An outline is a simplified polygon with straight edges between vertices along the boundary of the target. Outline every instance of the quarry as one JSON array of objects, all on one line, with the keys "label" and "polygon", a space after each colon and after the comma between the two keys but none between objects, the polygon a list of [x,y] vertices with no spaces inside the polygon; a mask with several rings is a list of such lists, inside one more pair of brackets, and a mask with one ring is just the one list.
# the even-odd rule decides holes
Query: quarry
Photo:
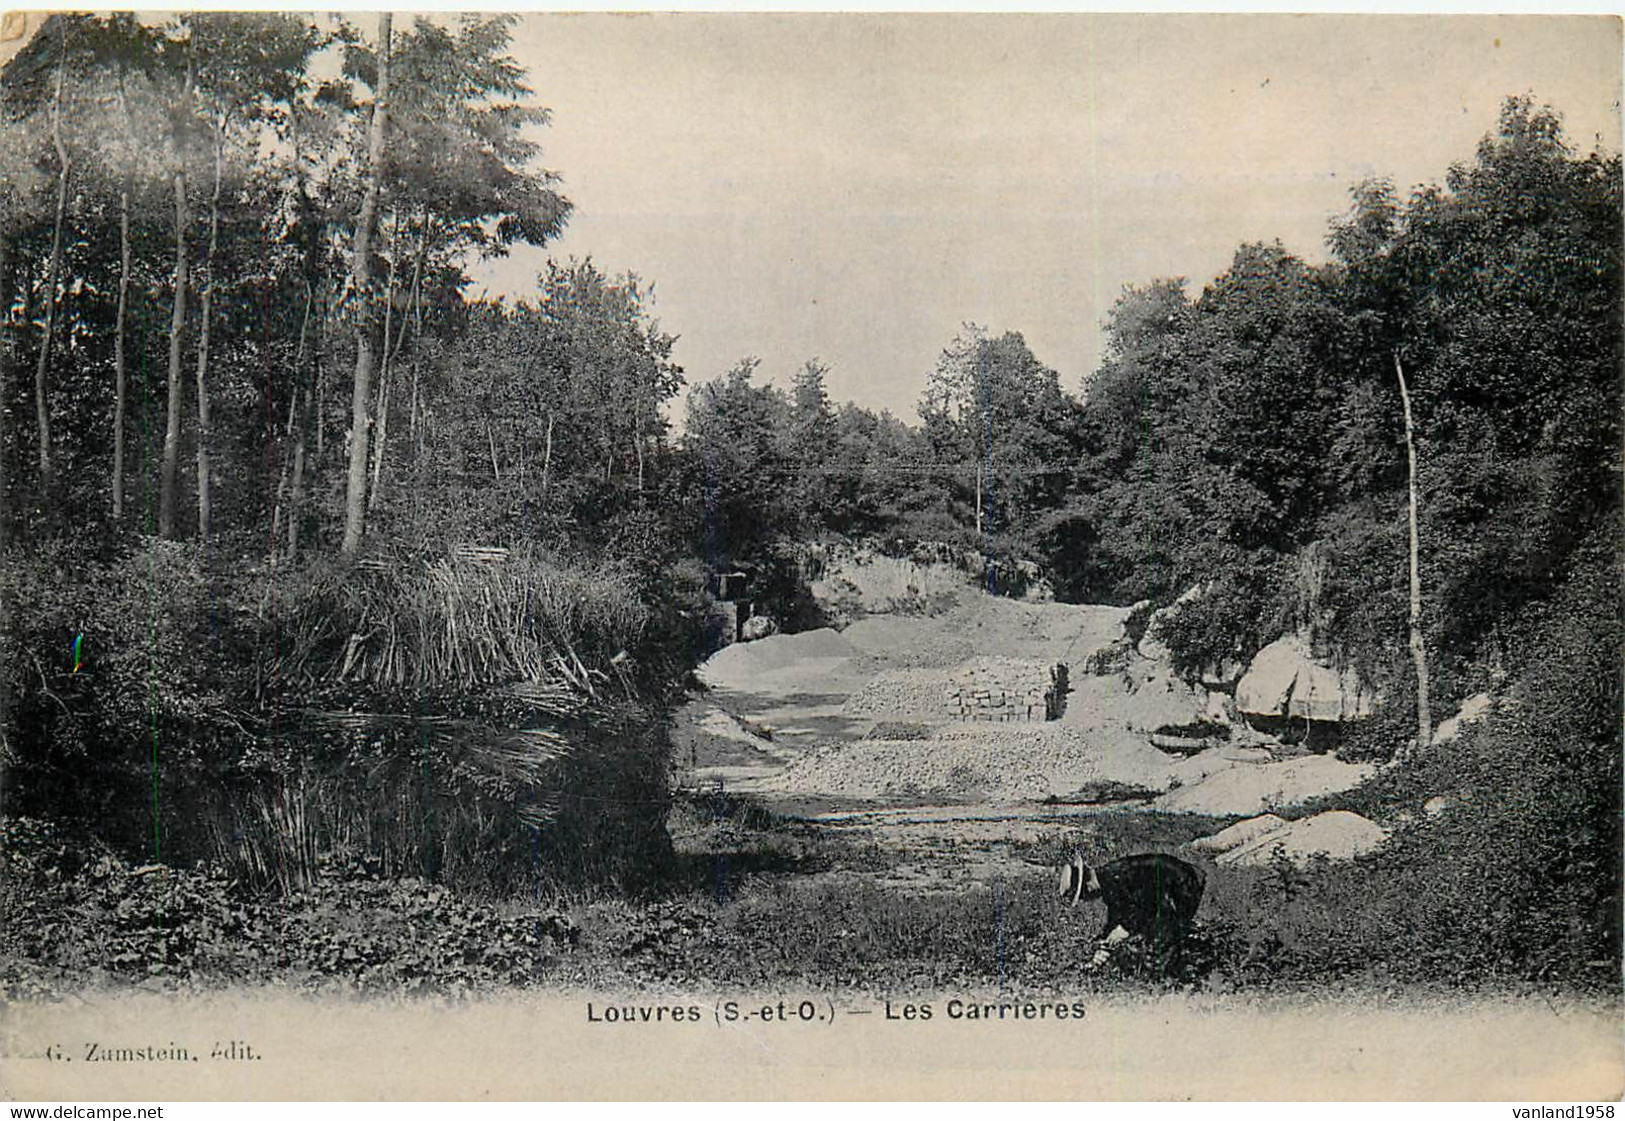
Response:
[{"label": "quarry", "polygon": [[[1061,604],[1033,595],[1020,599],[990,595],[948,567],[860,557],[837,562],[823,583],[842,592],[843,624],[727,645],[700,667],[701,689],[675,721],[680,786],[750,797],[774,813],[843,833],[910,857],[889,874],[921,891],[944,887],[962,876],[990,880],[1012,873],[1011,848],[1084,831],[1103,812],[1137,811],[1159,821],[1173,815],[1224,826],[1187,847],[1225,865],[1350,859],[1380,847],[1391,828],[1345,811],[1314,814],[1312,802],[1356,788],[1378,769],[1316,750],[1316,725],[1368,716],[1373,699],[1349,670],[1318,663],[1301,637],[1285,635],[1251,662],[1194,676],[1177,674],[1156,634],[1165,612],[1144,618],[1143,608]],[[932,587],[934,611],[909,610],[905,588]]]}]

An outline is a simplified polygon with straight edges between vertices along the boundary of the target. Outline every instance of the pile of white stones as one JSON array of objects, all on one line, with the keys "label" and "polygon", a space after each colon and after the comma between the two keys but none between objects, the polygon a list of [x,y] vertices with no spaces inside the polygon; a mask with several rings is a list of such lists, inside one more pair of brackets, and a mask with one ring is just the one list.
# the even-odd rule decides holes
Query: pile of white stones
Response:
[{"label": "pile of white stones", "polygon": [[946,715],[958,720],[993,722],[1034,722],[1047,720],[1055,709],[1055,668],[1046,663],[998,657],[977,657],[964,663],[952,672],[943,692]]}]

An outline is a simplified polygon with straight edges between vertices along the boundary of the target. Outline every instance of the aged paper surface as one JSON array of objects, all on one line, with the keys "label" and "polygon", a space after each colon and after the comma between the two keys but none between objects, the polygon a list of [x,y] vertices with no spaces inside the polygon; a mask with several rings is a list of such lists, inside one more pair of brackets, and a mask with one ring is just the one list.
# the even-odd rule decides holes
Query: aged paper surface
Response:
[{"label": "aged paper surface", "polygon": [[[1401,186],[1440,178],[1493,123],[1497,97],[1529,90],[1566,110],[1575,147],[1620,151],[1619,20],[1597,17],[987,16],[531,15],[517,29],[514,53],[559,121],[542,146],[580,210],[557,255],[598,255],[610,269],[638,269],[663,287],[660,305],[692,384],[721,375],[740,355],[760,353],[784,368],[815,352],[846,358],[831,376],[830,394],[910,416],[947,317],[1019,328],[1075,382],[1103,359],[1099,326],[1120,286],[1178,273],[1198,288],[1224,268],[1235,245],[1275,237],[1319,260],[1324,226],[1360,175],[1393,175]],[[520,1100],[571,1099],[1618,1100],[1625,1084],[1618,998],[1381,989],[1254,994],[1193,986],[1098,989],[1083,978],[1088,932],[1078,926],[1079,983],[1026,985],[1018,957],[997,961],[1008,989],[904,982],[886,990],[833,980],[765,989],[715,984],[538,988],[455,997],[308,994],[270,985],[183,995],[116,988],[8,1005],[0,1029],[0,1095],[19,1100]],[[852,256],[833,310],[788,277],[839,272],[859,241],[895,226],[914,229],[895,257]],[[823,65],[866,90],[850,150],[839,126],[797,135],[796,121],[853,108],[808,75]],[[1158,149],[1111,147],[1125,113],[1190,113]],[[1020,238],[966,225],[957,193],[1002,206]],[[491,292],[521,292],[540,256],[482,265]],[[661,161],[689,159],[717,157],[716,181],[663,179]],[[0,25],[0,58],[44,23],[40,13],[8,13]],[[1031,883],[1038,874],[1015,861],[975,882]],[[952,272],[959,253],[979,262],[946,284],[919,284],[915,272]],[[1382,135],[1381,156],[1332,150],[1361,134]],[[1195,70],[1137,74],[1136,59],[1176,59]],[[935,150],[910,137],[916,129],[972,143]],[[751,160],[734,162],[741,120],[756,132]],[[1162,88],[1143,102],[1117,91],[1128,78]],[[604,105],[586,129],[564,123],[598,97]],[[1023,256],[1045,242],[1064,246],[1066,260]],[[1360,69],[1359,78],[1315,72],[1334,63]]]},{"label": "aged paper surface", "polygon": [[[1172,996],[1146,1001],[1090,1001],[1086,1018],[1071,1024],[949,1022],[944,1011],[951,995],[901,994],[892,1004],[935,1002],[940,1012],[930,1023],[886,1021],[885,1002],[835,998],[835,1022],[718,1025],[710,1018],[712,993],[672,998],[700,1004],[706,1016],[698,1025],[589,1025],[586,1007],[653,999],[606,994],[503,997],[460,1003],[294,999],[274,994],[246,994],[182,1001],[145,995],[98,999],[75,1007],[16,1007],[7,1014],[6,1093],[21,1100],[628,1100],[891,1100],[1538,1101],[1615,1100],[1621,1092],[1618,1008],[1491,1002],[1434,1003],[1323,1000],[1245,1001]],[[83,1065],[27,1057],[35,1045],[78,1048],[98,1038],[112,1045],[180,1044],[203,1056],[196,1062]],[[210,1061],[209,1048],[248,1040],[263,1060]],[[825,1001],[820,993],[761,996],[761,1001]],[[753,998],[732,992],[723,997],[749,1007]]]}]

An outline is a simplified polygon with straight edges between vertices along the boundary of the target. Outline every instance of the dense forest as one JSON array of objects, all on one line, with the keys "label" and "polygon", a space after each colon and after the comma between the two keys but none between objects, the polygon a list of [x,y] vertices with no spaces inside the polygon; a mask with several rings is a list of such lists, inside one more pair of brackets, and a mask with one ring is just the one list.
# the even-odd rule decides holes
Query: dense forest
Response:
[{"label": "dense forest", "polygon": [[[926,542],[988,559],[988,572],[1039,571],[1061,601],[1164,605],[1195,589],[1167,638],[1181,669],[1243,658],[1294,629],[1376,685],[1385,702],[1338,750],[1383,761],[1415,747],[1418,702],[1444,717],[1466,695],[1491,688],[1520,704],[1467,748],[1424,756],[1394,788],[1444,767],[1485,797],[1450,856],[1452,891],[1431,892],[1435,864],[1420,850],[1395,856],[1395,882],[1454,923],[1526,974],[1556,945],[1575,976],[1618,958],[1621,168],[1618,154],[1575,151],[1554,108],[1512,97],[1478,149],[1408,196],[1382,180],[1359,185],[1317,264],[1274,244],[1249,244],[1199,293],[1178,278],[1125,289],[1109,314],[1105,360],[1072,387],[1015,332],[968,325],[945,345],[912,419],[831,401],[816,357],[776,389],[749,357],[728,371],[681,371],[642,281],[581,261],[551,262],[522,300],[472,299],[469,270],[516,245],[547,246],[572,214],[557,174],[539,167],[547,116],[509,55],[509,18],[351,22],[201,12],[154,25],[127,15],[52,17],[0,76],[0,793],[14,854],[45,835],[156,864],[212,863],[262,893],[304,890],[342,859],[502,897],[569,880],[653,891],[669,864],[667,717],[716,639],[708,576],[741,564],[767,574],[785,627],[803,622],[802,567],[809,544],[858,541],[903,553]],[[1418,609],[1408,564],[1414,483]]]}]

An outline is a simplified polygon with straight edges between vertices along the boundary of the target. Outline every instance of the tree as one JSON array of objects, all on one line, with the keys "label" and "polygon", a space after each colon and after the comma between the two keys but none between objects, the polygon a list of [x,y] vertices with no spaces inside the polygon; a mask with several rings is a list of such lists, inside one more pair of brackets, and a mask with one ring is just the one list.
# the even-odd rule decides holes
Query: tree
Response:
[{"label": "tree", "polygon": [[832,455],[835,430],[835,416],[825,386],[828,367],[816,359],[809,359],[795,375],[790,396],[791,413],[787,435],[789,458],[795,477],[794,505],[807,531],[811,532],[828,524],[831,512],[831,470],[836,467]]},{"label": "tree", "polygon": [[1336,312],[1323,278],[1277,244],[1242,246],[1230,267],[1198,299],[1197,377],[1203,389],[1204,455],[1219,471],[1224,484],[1214,490],[1213,533],[1247,548],[1287,550],[1299,543],[1321,507],[1324,433],[1329,430],[1340,386],[1326,354],[1325,341],[1334,334]]},{"label": "tree", "polygon": [[114,346],[115,394],[111,472],[111,513],[115,521],[123,518],[126,410],[128,394],[127,351],[129,300],[133,260],[131,233],[131,205],[142,150],[131,106],[131,71],[147,61],[148,36],[132,17],[115,17],[110,29],[124,43],[114,46],[116,99],[120,128],[108,129],[104,135],[113,138],[109,145],[121,149],[115,159],[120,169],[119,202],[120,260]]},{"label": "tree", "polygon": [[[1340,272],[1341,361],[1346,382],[1329,463],[1339,499],[1368,518],[1404,519],[1408,481],[1401,466],[1412,450],[1422,471],[1413,473],[1419,532],[1430,544],[1419,565],[1430,594],[1423,629],[1434,691],[1453,692],[1468,659],[1505,661],[1502,619],[1523,603],[1546,596],[1586,529],[1617,510],[1618,370],[1622,360],[1617,322],[1621,276],[1619,157],[1576,157],[1565,144],[1557,115],[1523,97],[1506,101],[1497,130],[1485,138],[1472,161],[1452,166],[1443,186],[1423,187],[1401,205],[1382,181],[1356,187],[1350,215],[1334,226],[1329,238]],[[1375,601],[1367,570],[1363,582],[1339,593],[1356,611]],[[1387,625],[1395,632],[1406,626],[1403,593],[1388,598]],[[1406,395],[1395,394],[1396,355],[1402,355]],[[1397,593],[1405,579],[1397,562],[1392,573]]]},{"label": "tree", "polygon": [[235,130],[244,133],[239,143],[256,157],[263,126],[280,117],[293,100],[315,42],[310,27],[292,18],[278,15],[203,13],[192,16],[192,46],[198,78],[195,88],[206,123],[212,175],[208,207],[208,239],[203,264],[204,281],[199,299],[196,374],[197,431],[196,440],[198,536],[208,539],[212,515],[210,456],[212,429],[209,382],[211,333],[219,269],[217,260],[228,152]]},{"label": "tree", "polygon": [[168,344],[165,430],[161,465],[158,534],[167,538],[174,537],[181,430],[183,339],[186,325],[189,278],[188,228],[190,223],[187,164],[194,128],[191,109],[196,78],[196,67],[189,28],[183,23],[163,45],[171,88],[178,82],[180,93],[170,103],[171,133],[171,178],[174,206],[173,294]]},{"label": "tree", "polygon": [[[426,308],[434,307],[432,293],[449,294],[461,286],[463,261],[470,255],[500,256],[518,241],[540,246],[562,229],[570,204],[552,188],[557,175],[532,166],[538,149],[526,131],[547,121],[547,111],[530,105],[523,71],[507,54],[513,20],[508,17],[463,17],[455,32],[422,18],[390,48],[391,93],[388,99],[388,156],[367,171],[374,223],[388,232],[378,247],[385,259],[381,317],[375,311],[365,348],[369,386],[376,367],[376,449],[372,467],[375,489],[384,485],[394,368],[410,325],[416,374]],[[359,542],[367,471],[353,461],[347,506],[345,542]],[[373,73],[382,84],[385,67],[358,54],[353,69],[364,78]],[[422,387],[413,385],[409,431],[418,429]],[[406,299],[397,299],[398,286],[408,276]],[[374,352],[373,333],[389,331]],[[363,368],[359,334],[357,369]],[[398,328],[393,324],[396,310],[403,312]],[[631,451],[640,455],[641,443],[633,441]],[[350,455],[358,455],[353,436]]]},{"label": "tree", "polygon": [[63,85],[68,63],[69,22],[60,18],[55,21],[55,37],[59,44],[50,117],[51,141],[57,163],[55,216],[52,227],[51,251],[46,275],[40,346],[37,353],[34,392],[41,501],[47,513],[47,520],[53,523],[57,499],[52,457],[51,420],[47,383],[58,310],[62,267],[63,239],[72,164],[63,135]]},{"label": "tree", "polygon": [[29,216],[29,202],[37,195],[40,172],[25,155],[27,150],[25,130],[5,116],[0,116],[0,556],[6,551],[11,527],[9,495],[11,477],[10,454],[15,439],[8,424],[6,403],[10,400],[10,376],[15,349],[14,305],[16,301],[16,281],[18,258],[14,245],[20,228]]},{"label": "tree", "polygon": [[647,314],[643,289],[635,276],[607,277],[589,262],[551,263],[538,279],[538,297],[513,306],[484,302],[469,306],[467,323],[455,341],[432,339],[425,348],[423,447],[412,469],[410,517],[490,543],[562,537],[580,543],[603,544],[617,522],[653,502],[665,484],[665,423],[661,409],[681,385],[681,372],[670,360],[672,341]]},{"label": "tree", "polygon": [[1061,391],[1058,374],[1038,361],[1020,334],[1012,332],[993,338],[976,325],[968,325],[942,353],[918,408],[938,462],[969,482],[975,533],[1024,531],[1039,511],[1059,505],[1069,471],[1075,418],[1074,407]]},{"label": "tree", "polygon": [[[298,555],[311,475],[324,463],[326,449],[325,367],[339,286],[335,278],[343,251],[340,238],[345,153],[350,151],[345,127],[354,109],[347,82],[336,80],[317,84],[307,82],[296,92],[285,117],[277,122],[290,157],[284,196],[288,199],[287,224],[281,239],[295,255],[293,293],[298,306],[293,365],[294,382],[289,395],[288,447],[284,450],[286,479],[286,550],[290,561]],[[273,513],[273,542],[277,541],[284,489],[280,478]],[[319,39],[318,47],[330,46],[350,33],[342,22],[336,31]]]},{"label": "tree", "polygon": [[1408,470],[1408,508],[1410,597],[1409,602],[1409,644],[1415,668],[1416,684],[1417,752],[1425,752],[1431,744],[1432,730],[1427,659],[1422,624],[1417,472],[1414,427],[1409,393],[1400,356],[1395,352],[1394,365],[1403,406]]},{"label": "tree", "polygon": [[[409,327],[413,330],[413,374],[418,377],[417,349],[422,337],[426,284],[445,294],[462,281],[461,265],[468,256],[501,256],[516,242],[540,246],[560,233],[571,206],[555,189],[557,174],[534,166],[540,149],[529,133],[549,120],[548,111],[531,104],[523,70],[508,55],[513,16],[463,16],[454,30],[422,17],[396,42],[392,66],[397,75],[391,112],[392,136],[381,204],[391,233],[385,242],[385,340],[380,360],[372,469],[373,507],[385,479],[394,369]],[[421,389],[415,379],[408,401],[408,432],[417,431]],[[392,344],[388,338],[395,309],[402,311]],[[403,280],[406,285],[404,300],[396,295]]]},{"label": "tree", "polygon": [[1199,531],[1199,506],[1215,472],[1203,456],[1201,411],[1207,397],[1199,382],[1198,316],[1180,278],[1124,289],[1107,317],[1105,361],[1086,379],[1079,428],[1080,452],[1070,476],[1064,505],[1043,524],[1044,551],[1058,594],[1074,601],[1108,600],[1125,602],[1178,595],[1185,555]]},{"label": "tree", "polygon": [[922,433],[888,412],[876,413],[847,402],[835,411],[824,479],[825,523],[831,530],[852,536],[887,535],[923,540],[940,539],[948,527],[932,519],[946,507],[946,484]]},{"label": "tree", "polygon": [[683,446],[688,457],[687,503],[697,523],[692,532],[701,556],[714,566],[744,559],[796,525],[797,519],[789,501],[793,493],[793,476],[782,435],[788,426],[791,406],[780,389],[752,384],[760,361],[753,357],[741,360],[724,377],[697,385],[689,394]]},{"label": "tree", "polygon": [[391,46],[391,15],[382,11],[378,22],[376,76],[368,135],[368,157],[363,194],[355,225],[351,272],[351,295],[355,305],[353,314],[356,354],[354,372],[345,526],[341,549],[346,556],[358,552],[364,527],[370,391],[374,364],[375,296],[373,289],[371,250],[386,152]]}]

